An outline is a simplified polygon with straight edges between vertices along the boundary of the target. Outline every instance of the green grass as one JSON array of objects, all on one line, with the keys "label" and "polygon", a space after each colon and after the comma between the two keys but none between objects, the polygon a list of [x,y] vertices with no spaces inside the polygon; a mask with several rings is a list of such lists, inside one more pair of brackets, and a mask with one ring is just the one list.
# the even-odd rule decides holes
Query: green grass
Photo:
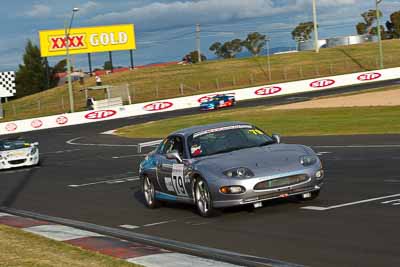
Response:
[{"label": "green grass", "polygon": [[[184,86],[183,96],[230,89],[318,77],[377,69],[377,45],[373,43],[325,49],[321,49],[319,54],[310,51],[297,53],[275,55],[271,56],[272,81],[268,81],[267,58],[263,56],[248,58],[211,61],[207,61],[200,64],[186,65],[173,65],[165,67],[152,67],[121,73],[116,73],[102,77],[103,84],[115,85],[120,84],[129,84],[131,92],[135,103],[158,99],[163,99],[181,96],[180,87],[181,82]],[[5,117],[2,121],[21,119],[67,112],[69,108],[67,89],[65,85],[41,93],[14,100],[4,104]],[[400,42],[396,40],[388,40],[383,42],[385,55],[384,63],[386,68],[400,66]],[[80,111],[85,109],[85,95],[78,83],[74,83],[75,110]],[[86,80],[85,86],[91,86],[95,84],[94,77]],[[104,94],[100,92],[93,94],[97,100],[104,98]]]},{"label": "green grass", "polygon": [[240,121],[252,123],[263,129],[268,133],[278,133],[285,136],[343,135],[360,134],[377,134],[400,133],[400,107],[366,107],[344,108],[305,109],[299,110],[269,110],[265,107],[261,106],[259,107],[238,109],[204,113],[203,114],[179,117],[125,127],[118,130],[117,134],[122,136],[136,138],[158,138],[163,137],[176,130],[192,126],[227,121]]},{"label": "green grass", "polygon": [[139,267],[140,265],[129,263],[125,261],[75,247],[62,242],[52,240],[17,229],[8,226],[0,225],[0,265],[9,267],[18,266],[24,266],[28,267],[35,266],[50,266],[69,267],[73,266],[90,267]]}]

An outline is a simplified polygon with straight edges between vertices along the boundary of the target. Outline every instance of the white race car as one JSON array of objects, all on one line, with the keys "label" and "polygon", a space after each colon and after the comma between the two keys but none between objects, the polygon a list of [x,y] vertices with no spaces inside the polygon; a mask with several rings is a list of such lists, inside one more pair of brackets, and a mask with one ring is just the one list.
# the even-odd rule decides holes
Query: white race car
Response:
[{"label": "white race car", "polygon": [[26,141],[21,139],[6,139],[4,140],[0,140],[0,169],[8,169],[18,167],[39,165],[39,153],[38,142],[32,143]]}]

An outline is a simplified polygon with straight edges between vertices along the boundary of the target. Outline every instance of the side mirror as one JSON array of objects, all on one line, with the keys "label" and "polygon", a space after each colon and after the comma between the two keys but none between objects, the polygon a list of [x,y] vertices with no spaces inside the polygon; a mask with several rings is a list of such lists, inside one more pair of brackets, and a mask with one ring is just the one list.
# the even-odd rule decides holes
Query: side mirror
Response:
[{"label": "side mirror", "polygon": [[166,154],[166,158],[172,160],[176,160],[180,163],[184,162],[183,161],[178,152],[179,151],[173,150],[175,151],[172,151]]},{"label": "side mirror", "polygon": [[281,143],[281,139],[280,135],[276,134],[272,134],[273,141],[274,139],[277,144]]}]

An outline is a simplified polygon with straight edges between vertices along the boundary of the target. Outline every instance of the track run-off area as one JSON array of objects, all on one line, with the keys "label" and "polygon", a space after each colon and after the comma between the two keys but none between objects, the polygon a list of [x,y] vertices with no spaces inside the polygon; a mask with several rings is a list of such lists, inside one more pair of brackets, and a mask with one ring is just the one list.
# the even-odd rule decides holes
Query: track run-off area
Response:
[{"label": "track run-off area", "polygon": [[[187,110],[143,116],[27,133],[22,136],[40,143],[41,165],[37,167],[2,171],[0,175],[0,206],[13,209],[78,221],[171,240],[258,257],[260,263],[267,262],[273,266],[400,266],[399,250],[400,246],[400,174],[400,135],[323,136],[319,137],[282,137],[282,143],[298,143],[311,146],[320,156],[324,166],[326,181],[319,198],[311,201],[300,202],[288,199],[265,202],[263,208],[253,210],[246,207],[240,207],[224,210],[221,215],[213,218],[201,218],[192,206],[177,204],[168,204],[154,211],[145,207],[141,193],[138,172],[139,163],[149,150],[138,154],[136,144],[146,140],[128,139],[102,133],[124,126],[181,115],[196,114],[198,110]],[[239,103],[239,106],[268,105],[298,101],[288,96],[283,98]],[[341,88],[327,93],[340,92]],[[308,93],[305,98],[314,97]]]}]

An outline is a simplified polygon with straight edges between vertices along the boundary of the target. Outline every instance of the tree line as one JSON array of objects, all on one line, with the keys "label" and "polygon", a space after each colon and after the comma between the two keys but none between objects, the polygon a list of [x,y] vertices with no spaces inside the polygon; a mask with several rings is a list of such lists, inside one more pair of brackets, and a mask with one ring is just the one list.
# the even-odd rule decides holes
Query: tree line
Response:
[{"label": "tree line", "polygon": [[[229,58],[235,58],[238,53],[242,52],[243,48],[245,48],[254,56],[258,56],[262,50],[265,46],[267,41],[267,36],[257,32],[253,32],[248,34],[245,40],[238,39],[234,39],[230,41],[224,42],[225,43],[217,42],[213,43],[208,49],[213,52],[218,58],[228,59]],[[199,62],[198,53],[197,51],[193,51],[186,55],[185,54],[184,60],[193,63]],[[202,61],[206,60],[206,57],[201,53]]]}]

